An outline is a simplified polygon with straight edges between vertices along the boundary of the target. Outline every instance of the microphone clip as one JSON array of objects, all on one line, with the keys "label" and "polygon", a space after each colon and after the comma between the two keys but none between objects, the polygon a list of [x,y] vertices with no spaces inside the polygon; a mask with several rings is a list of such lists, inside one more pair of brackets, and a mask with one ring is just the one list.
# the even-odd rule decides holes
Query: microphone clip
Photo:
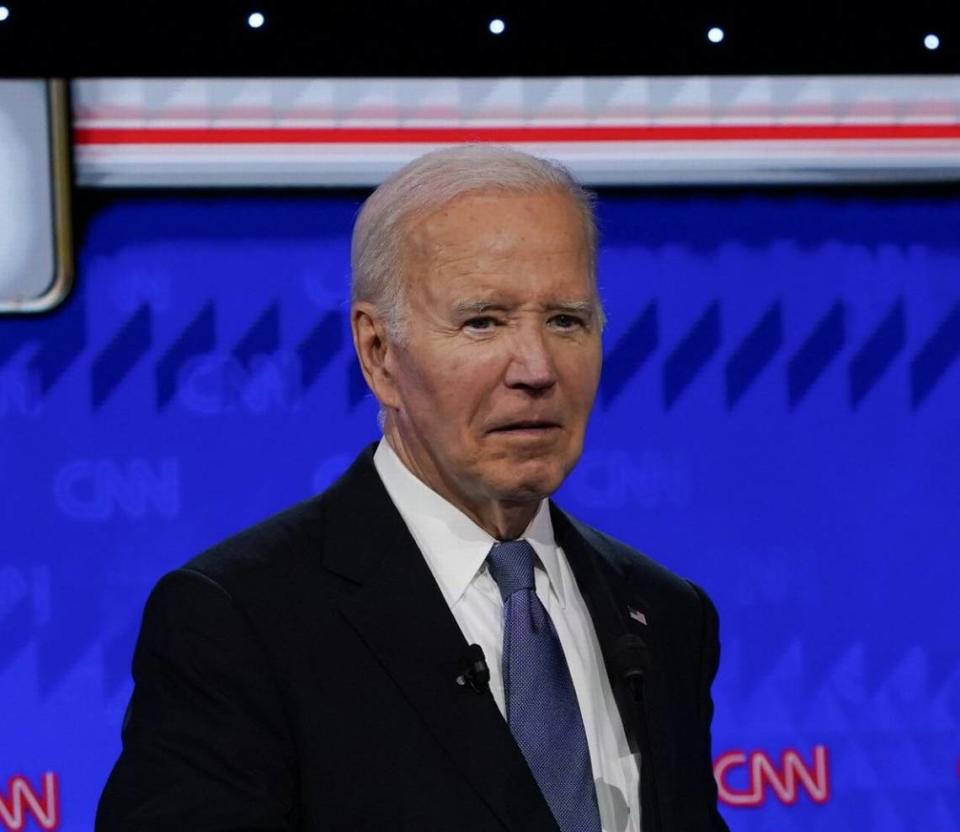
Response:
[{"label": "microphone clip", "polygon": [[478,644],[473,644],[468,648],[467,659],[467,666],[455,679],[458,686],[467,687],[477,694],[483,694],[488,688],[490,673],[482,649]]}]

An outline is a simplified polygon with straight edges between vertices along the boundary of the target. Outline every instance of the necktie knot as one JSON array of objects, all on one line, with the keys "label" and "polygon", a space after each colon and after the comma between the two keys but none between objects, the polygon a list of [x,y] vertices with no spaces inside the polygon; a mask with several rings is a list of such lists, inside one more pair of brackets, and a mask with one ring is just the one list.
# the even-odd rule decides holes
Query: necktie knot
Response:
[{"label": "necktie knot", "polygon": [[534,588],[534,567],[537,556],[532,546],[524,539],[495,543],[488,555],[488,567],[493,578],[497,584],[504,601],[519,590],[529,590]]}]

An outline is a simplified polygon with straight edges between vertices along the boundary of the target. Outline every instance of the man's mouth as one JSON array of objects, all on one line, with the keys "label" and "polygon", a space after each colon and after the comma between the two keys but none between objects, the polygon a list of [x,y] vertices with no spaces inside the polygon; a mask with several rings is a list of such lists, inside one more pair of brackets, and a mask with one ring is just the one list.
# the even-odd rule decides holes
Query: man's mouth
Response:
[{"label": "man's mouth", "polygon": [[520,420],[496,426],[489,432],[494,433],[540,433],[552,430],[559,429],[560,425],[558,423],[545,420]]}]

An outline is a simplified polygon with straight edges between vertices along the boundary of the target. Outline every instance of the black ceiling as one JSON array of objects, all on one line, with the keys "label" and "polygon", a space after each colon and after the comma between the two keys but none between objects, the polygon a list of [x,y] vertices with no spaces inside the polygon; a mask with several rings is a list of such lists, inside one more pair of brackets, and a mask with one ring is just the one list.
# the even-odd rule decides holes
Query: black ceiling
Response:
[{"label": "black ceiling", "polygon": [[[0,0],[10,14],[0,25],[0,76],[266,75],[339,76],[465,76],[809,74],[947,74],[960,72],[960,3],[943,0],[912,0],[908,3],[818,2],[631,3],[483,0],[289,2],[285,0],[129,0],[125,2],[54,2],[50,0]],[[247,17],[256,10],[265,14],[265,25],[256,31],[247,25]],[[488,32],[489,20],[502,17],[507,28],[499,37]],[[942,46],[934,52],[924,48],[923,38],[931,32],[938,35]],[[705,33],[712,26],[725,30],[721,44],[710,44]]]}]

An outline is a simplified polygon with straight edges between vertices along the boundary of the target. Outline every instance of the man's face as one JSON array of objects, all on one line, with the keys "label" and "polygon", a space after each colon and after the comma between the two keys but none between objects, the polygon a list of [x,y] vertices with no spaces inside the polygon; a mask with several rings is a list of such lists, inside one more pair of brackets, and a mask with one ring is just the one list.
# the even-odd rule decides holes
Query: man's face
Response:
[{"label": "man's face", "polygon": [[396,400],[387,408],[409,466],[435,490],[456,504],[475,508],[494,501],[504,505],[538,500],[556,490],[578,459],[601,368],[600,322],[586,237],[579,212],[567,195],[552,192],[538,195],[492,193],[464,195],[417,225],[408,235],[403,267],[406,295],[406,337],[403,345],[392,345],[386,358]]}]

